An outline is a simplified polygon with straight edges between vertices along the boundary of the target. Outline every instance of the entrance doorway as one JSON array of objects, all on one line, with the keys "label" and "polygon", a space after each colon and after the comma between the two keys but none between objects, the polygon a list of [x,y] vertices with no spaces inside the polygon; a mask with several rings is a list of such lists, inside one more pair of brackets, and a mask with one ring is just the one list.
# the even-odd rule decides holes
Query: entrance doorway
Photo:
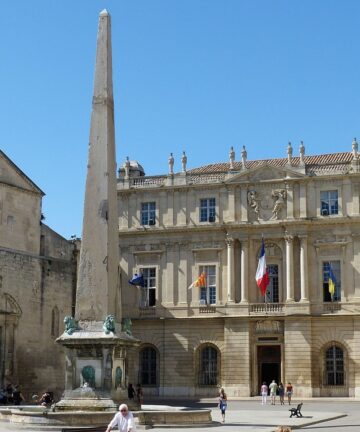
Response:
[{"label": "entrance doorway", "polygon": [[268,386],[274,379],[278,384],[281,379],[281,347],[278,345],[270,345],[266,346],[258,346],[257,350],[258,368],[258,388],[259,390],[263,382],[266,382]]}]

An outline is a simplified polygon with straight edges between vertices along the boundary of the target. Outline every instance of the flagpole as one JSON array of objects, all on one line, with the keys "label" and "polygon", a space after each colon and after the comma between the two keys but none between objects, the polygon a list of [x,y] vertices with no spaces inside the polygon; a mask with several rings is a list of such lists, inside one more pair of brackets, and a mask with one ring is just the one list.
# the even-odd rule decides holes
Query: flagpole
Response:
[{"label": "flagpole", "polygon": [[[268,308],[267,295],[267,287],[266,287],[264,295],[265,299],[265,313],[267,316],[268,312]],[[262,232],[262,242],[264,242],[264,236]]]}]

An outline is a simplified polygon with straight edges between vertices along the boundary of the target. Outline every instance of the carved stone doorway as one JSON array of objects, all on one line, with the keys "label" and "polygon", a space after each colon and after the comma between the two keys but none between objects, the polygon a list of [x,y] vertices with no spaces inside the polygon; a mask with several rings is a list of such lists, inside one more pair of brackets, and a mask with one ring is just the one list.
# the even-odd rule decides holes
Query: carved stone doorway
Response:
[{"label": "carved stone doorway", "polygon": [[263,382],[266,382],[268,386],[274,379],[278,384],[281,379],[281,345],[261,345],[257,347],[258,373],[258,388],[259,390]]}]

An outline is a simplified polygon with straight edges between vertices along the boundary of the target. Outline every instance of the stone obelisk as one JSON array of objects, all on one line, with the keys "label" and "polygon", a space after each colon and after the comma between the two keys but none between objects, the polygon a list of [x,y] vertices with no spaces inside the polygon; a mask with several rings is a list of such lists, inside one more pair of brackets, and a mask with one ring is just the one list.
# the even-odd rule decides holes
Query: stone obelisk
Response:
[{"label": "stone obelisk", "polygon": [[114,128],[114,108],[112,78],[111,21],[109,13],[105,10],[100,13],[98,34],[93,98],[84,207],[83,230],[77,283],[75,317],[65,316],[65,332],[56,340],[66,348],[65,392],[61,401],[56,404],[58,410],[113,410],[116,406],[111,398],[118,400],[124,397],[127,372],[125,359],[128,349],[139,342],[131,336],[131,322],[127,321],[121,326],[121,297],[119,292],[118,275],[119,258],[116,171]]},{"label": "stone obelisk", "polygon": [[116,177],[114,122],[114,109],[112,75],[111,28],[111,21],[109,13],[105,10],[100,13],[97,46],[94,87],[91,121],[87,174],[84,208],[83,228],[76,296],[76,320],[103,321],[108,314],[116,315],[117,322],[121,322],[120,308],[115,309],[118,286],[118,269],[119,261]]}]

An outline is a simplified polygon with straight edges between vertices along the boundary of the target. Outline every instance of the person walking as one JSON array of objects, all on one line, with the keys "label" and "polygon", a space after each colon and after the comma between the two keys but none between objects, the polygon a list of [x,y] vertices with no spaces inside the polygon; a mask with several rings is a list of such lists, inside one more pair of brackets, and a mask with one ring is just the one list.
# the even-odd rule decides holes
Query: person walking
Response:
[{"label": "person walking", "polygon": [[134,400],[136,393],[134,388],[132,384],[130,383],[129,382],[127,390],[128,392],[128,399],[132,401],[134,401]]},{"label": "person walking", "polygon": [[116,426],[117,425],[119,432],[135,432],[136,430],[133,415],[129,410],[127,405],[122,403],[119,407],[119,412],[115,414],[115,415],[107,427],[106,432],[110,432],[112,428]]},{"label": "person walking", "polygon": [[222,417],[222,421],[224,424],[225,420],[225,414],[227,407],[227,396],[223,388],[220,389],[219,398],[219,407],[221,411]]},{"label": "person walking", "polygon": [[270,391],[271,403],[271,405],[275,405],[276,395],[278,388],[278,386],[275,380],[273,380],[269,387]]},{"label": "person walking", "polygon": [[20,405],[21,403],[21,402],[25,401],[25,399],[20,390],[19,384],[14,387],[13,396],[13,401],[14,405]]},{"label": "person walking", "polygon": [[288,399],[288,403],[290,406],[292,397],[293,391],[293,387],[291,383],[292,382],[288,382],[286,388],[286,392]]},{"label": "person walking", "polygon": [[280,381],[278,388],[278,390],[280,402],[281,405],[284,405],[284,396],[285,392],[284,385]]},{"label": "person walking", "polygon": [[143,403],[143,391],[142,387],[140,383],[138,383],[136,387],[136,392],[137,400],[140,405],[140,407]]},{"label": "person walking", "polygon": [[265,381],[264,381],[261,387],[260,392],[262,400],[261,404],[264,405],[266,405],[267,401],[268,389],[268,387]]}]

